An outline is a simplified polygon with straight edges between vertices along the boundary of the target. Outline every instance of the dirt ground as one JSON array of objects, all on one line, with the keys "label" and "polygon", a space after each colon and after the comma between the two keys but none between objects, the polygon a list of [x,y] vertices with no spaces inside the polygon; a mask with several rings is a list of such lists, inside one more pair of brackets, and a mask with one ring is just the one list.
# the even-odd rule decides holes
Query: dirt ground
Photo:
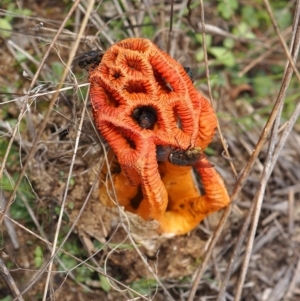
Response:
[{"label": "dirt ground", "polygon": [[[84,17],[88,1],[83,1],[56,42],[30,95],[28,110],[23,114],[24,96],[39,65],[55,34],[71,7],[73,1],[16,1],[10,6],[4,2],[1,18],[6,18],[12,26],[10,35],[0,36],[0,158],[2,163],[8,153],[1,183],[2,200],[9,201],[19,177],[27,161],[26,171],[14,198],[1,229],[1,276],[6,266],[18,289],[11,289],[0,276],[0,301],[13,301],[13,292],[22,292],[24,300],[246,300],[298,300],[300,293],[300,202],[300,125],[296,123],[284,144],[261,196],[263,205],[253,206],[258,198],[259,189],[264,185],[264,174],[270,152],[269,144],[272,139],[282,139],[284,131],[292,121],[290,117],[297,109],[298,99],[290,101],[289,97],[299,94],[296,80],[290,85],[291,92],[287,94],[277,138],[268,136],[231,208],[231,212],[223,225],[222,231],[206,263],[206,255],[224,210],[211,215],[189,234],[175,237],[162,237],[154,234],[155,225],[144,221],[120,208],[107,208],[99,202],[98,179],[108,147],[95,129],[91,116],[91,105],[83,106],[87,91],[87,71],[79,68],[76,59],[71,67],[75,77],[68,76],[49,116],[43,133],[36,146],[34,141],[48,109],[53,93],[57,88],[64,66],[68,59],[75,36]],[[270,32],[275,33],[271,26],[265,31],[256,30],[257,39],[268,46],[267,50],[257,43],[237,39],[235,47],[248,55],[238,61],[237,73],[245,70],[256,56],[263,57],[245,74],[250,81],[259,73],[276,77],[278,87],[271,87],[268,96],[257,100],[256,86],[235,81],[234,75],[210,58],[212,83],[215,74],[220,73],[219,83],[214,86],[215,105],[221,129],[232,158],[224,154],[219,132],[217,133],[207,152],[211,161],[224,180],[230,194],[236,191],[241,176],[255,149],[275,103],[283,75],[275,73],[276,68],[283,67],[287,60],[279,43]],[[165,49],[172,2],[150,1],[155,17],[146,8],[145,31],[132,26],[134,12],[143,11],[136,1],[124,1],[119,8],[109,0],[95,4],[96,14],[91,18],[77,51],[77,55],[100,45],[104,50],[109,47],[110,39],[114,42],[128,36],[147,35],[161,48]],[[195,86],[208,95],[204,65],[192,61],[196,51],[193,37],[194,31],[188,21],[187,3],[174,1],[174,23],[177,27],[173,32],[171,54],[184,65],[195,66]],[[205,21],[229,33],[232,26],[231,21],[226,22],[214,13],[218,1],[205,2]],[[49,282],[47,268],[51,258],[52,245],[55,239],[61,248],[54,259]],[[193,299],[188,299],[198,271],[205,263],[205,268]],[[241,233],[247,219],[253,227],[258,219],[252,244],[248,231]],[[214,42],[217,46],[225,39],[224,35],[213,31]],[[195,7],[191,16],[192,25],[198,22],[200,9]],[[290,41],[292,27],[291,23],[286,30],[286,42]],[[248,266],[242,263],[252,246],[252,251]],[[232,261],[231,271],[225,283],[227,268]],[[60,230],[56,238],[56,231],[62,212]],[[236,298],[239,286],[243,286],[241,296]],[[93,44],[91,37],[100,36]],[[46,282],[49,286],[43,299]],[[75,141],[80,132],[78,148]],[[293,12],[294,8],[288,5],[287,9]],[[27,160],[33,147],[33,156]],[[236,250],[240,234],[242,238]],[[226,285],[222,294],[222,282]],[[18,120],[17,132],[13,134]]]}]

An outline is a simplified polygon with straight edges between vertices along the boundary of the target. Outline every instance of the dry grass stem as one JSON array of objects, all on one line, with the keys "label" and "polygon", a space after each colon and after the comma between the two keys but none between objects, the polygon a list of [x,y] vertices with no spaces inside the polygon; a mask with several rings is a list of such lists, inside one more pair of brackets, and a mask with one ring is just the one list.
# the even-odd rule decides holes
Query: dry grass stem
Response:
[{"label": "dry grass stem", "polygon": [[19,290],[16,284],[9,271],[6,267],[4,262],[1,257],[0,260],[0,274],[6,284],[9,288],[12,294],[16,301],[24,301],[24,300],[20,294]]}]

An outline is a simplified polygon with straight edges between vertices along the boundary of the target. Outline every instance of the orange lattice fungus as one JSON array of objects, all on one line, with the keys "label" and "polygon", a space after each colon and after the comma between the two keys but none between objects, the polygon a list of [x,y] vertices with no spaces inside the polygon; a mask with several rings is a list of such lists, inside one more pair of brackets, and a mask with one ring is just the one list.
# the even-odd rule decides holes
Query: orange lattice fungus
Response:
[{"label": "orange lattice fungus", "polygon": [[[147,220],[157,220],[160,225],[158,232],[163,233],[184,234],[193,229],[207,215],[228,205],[229,198],[222,179],[202,152],[212,140],[216,126],[216,117],[208,100],[194,88],[192,81],[182,66],[147,39],[131,38],[118,42],[106,51],[99,65],[89,70],[90,94],[96,127],[109,144],[116,158],[120,168],[111,168],[114,188],[117,196],[118,204]],[[105,183],[105,171],[103,171],[100,188],[100,200],[109,206],[111,185]],[[205,191],[205,195],[200,195],[192,176],[192,165],[199,172]]]}]

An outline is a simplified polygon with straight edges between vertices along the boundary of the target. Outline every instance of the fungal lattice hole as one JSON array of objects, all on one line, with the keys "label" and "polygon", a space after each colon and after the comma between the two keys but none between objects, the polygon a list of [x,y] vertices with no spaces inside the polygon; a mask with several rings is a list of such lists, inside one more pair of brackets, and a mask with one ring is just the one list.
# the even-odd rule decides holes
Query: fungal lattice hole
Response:
[{"label": "fungal lattice hole", "polygon": [[133,81],[129,81],[127,86],[126,87],[126,91],[129,93],[142,93],[146,94],[147,92],[146,87],[145,89],[144,83],[140,82]]},{"label": "fungal lattice hole", "polygon": [[105,91],[105,101],[107,105],[114,107],[118,107],[119,104],[118,103],[115,98],[109,91]]},{"label": "fungal lattice hole", "polygon": [[136,145],[135,142],[127,137],[124,137],[129,145],[131,149],[136,149]]},{"label": "fungal lattice hole", "polygon": [[131,206],[135,209],[137,209],[139,206],[144,197],[143,198],[143,193],[140,185],[139,185],[137,194],[131,199]]},{"label": "fungal lattice hole", "polygon": [[137,58],[132,59],[127,57],[126,58],[127,66],[132,69],[136,70],[137,71],[141,71],[142,67],[141,69],[141,61]]},{"label": "fungal lattice hole", "polygon": [[113,75],[114,78],[117,79],[122,75],[118,72],[115,72]]},{"label": "fungal lattice hole", "polygon": [[148,129],[153,129],[154,125],[157,120],[157,115],[156,111],[153,107],[149,106],[142,106],[135,109],[134,110],[132,114],[133,119],[138,123],[141,128]]},{"label": "fungal lattice hole", "polygon": [[161,89],[161,93],[162,92],[168,93],[172,91],[173,89],[169,83],[167,82],[166,81],[162,74],[158,72],[158,71],[154,69],[153,72],[155,78],[157,83],[158,83]]},{"label": "fungal lattice hole", "polygon": [[109,73],[112,81],[113,80],[115,79],[115,80],[119,79],[119,78],[124,76],[122,70],[121,70],[118,68],[110,68]]},{"label": "fungal lattice hole", "polygon": [[176,125],[178,126],[176,127],[182,130],[182,123],[179,112],[178,112],[176,107],[173,107],[173,113],[176,121],[177,121]]},{"label": "fungal lattice hole", "polygon": [[110,52],[110,56],[111,60],[116,61],[119,55],[119,51],[118,51],[114,49],[111,51]]}]

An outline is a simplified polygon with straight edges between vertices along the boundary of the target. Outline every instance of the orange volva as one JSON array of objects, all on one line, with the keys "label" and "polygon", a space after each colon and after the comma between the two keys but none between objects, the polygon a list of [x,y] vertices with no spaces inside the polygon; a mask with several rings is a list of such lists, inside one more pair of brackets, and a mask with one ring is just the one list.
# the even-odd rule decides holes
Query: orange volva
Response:
[{"label": "orange volva", "polygon": [[[90,92],[94,119],[96,126],[109,145],[116,156],[120,168],[111,168],[113,184],[119,204],[129,211],[137,214],[146,220],[156,219],[160,225],[157,232],[164,233],[183,234],[188,232],[198,225],[207,215],[228,205],[229,199],[225,186],[221,178],[202,152],[212,140],[216,126],[216,117],[208,100],[195,89],[190,78],[182,66],[147,39],[137,38],[131,38],[118,42],[106,51],[99,65],[89,70]],[[158,149],[174,149],[174,159],[182,150],[182,154],[189,149],[201,150],[198,161],[192,164],[199,173],[205,189],[205,195],[200,195],[192,176],[192,166],[183,166],[171,164],[172,160],[166,160],[158,163],[160,155]],[[107,169],[104,169],[100,183],[100,201],[108,206],[112,204],[108,194],[111,190],[111,185],[105,183]],[[143,115],[140,120],[135,117],[140,110]],[[155,117],[147,119],[147,109],[151,114]]]}]

